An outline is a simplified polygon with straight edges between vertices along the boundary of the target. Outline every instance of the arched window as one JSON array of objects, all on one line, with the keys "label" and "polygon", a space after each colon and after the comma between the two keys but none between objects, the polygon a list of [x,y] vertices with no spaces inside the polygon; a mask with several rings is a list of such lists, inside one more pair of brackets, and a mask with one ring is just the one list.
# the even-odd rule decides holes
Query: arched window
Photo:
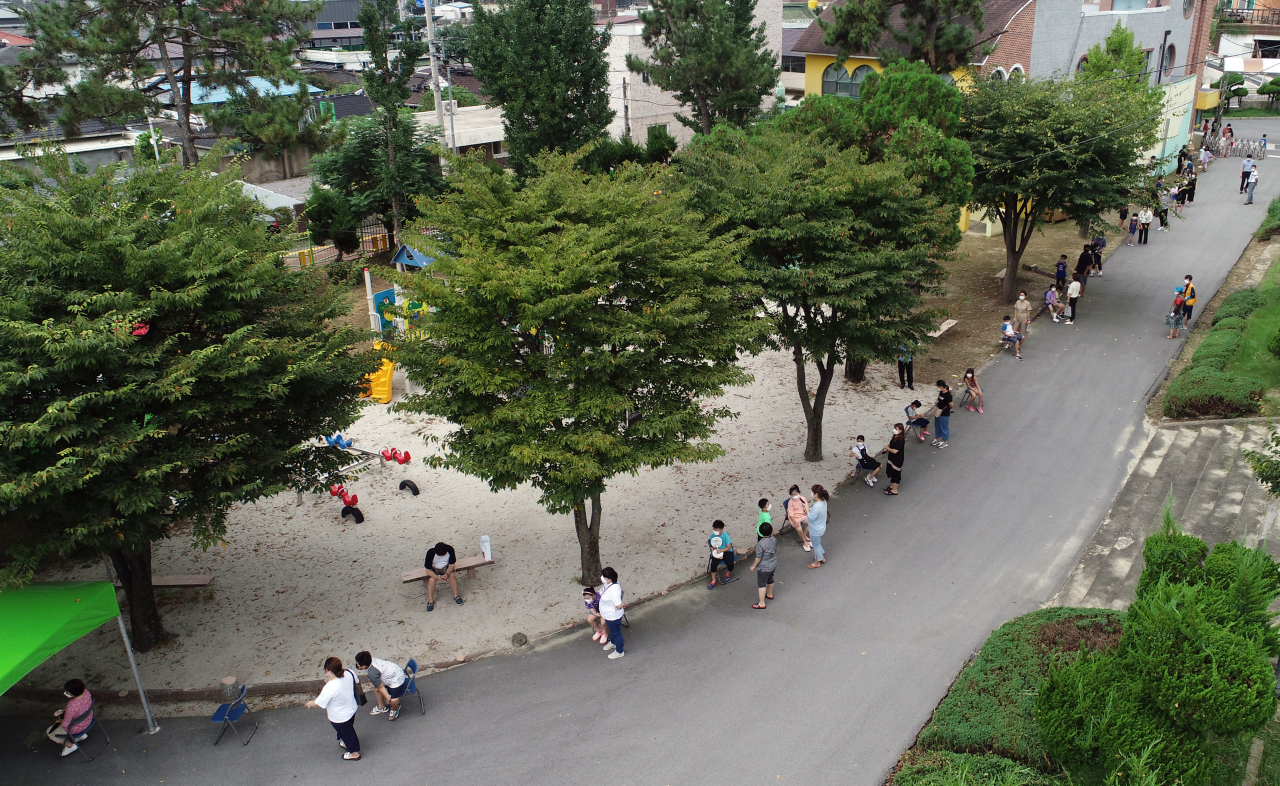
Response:
[{"label": "arched window", "polygon": [[844,67],[837,63],[833,63],[824,70],[822,78],[822,95],[836,95],[855,99],[859,97],[860,87],[865,78],[873,72],[872,68],[865,65],[857,67],[851,75]]},{"label": "arched window", "polygon": [[1166,49],[1163,75],[1167,78],[1171,76],[1174,69],[1174,65],[1176,54],[1175,46],[1171,44]]},{"label": "arched window", "polygon": [[1021,65],[1014,65],[1010,71],[1010,77],[1016,75],[1020,77],[1025,77],[1025,72]]},{"label": "arched window", "polygon": [[1006,77],[1005,72],[1000,68],[995,68],[990,75],[989,79],[992,81],[1005,81]]},{"label": "arched window", "polygon": [[1085,67],[1088,63],[1088,57],[1086,56],[1081,57],[1076,66],[1076,72],[1079,73],[1083,71]]}]

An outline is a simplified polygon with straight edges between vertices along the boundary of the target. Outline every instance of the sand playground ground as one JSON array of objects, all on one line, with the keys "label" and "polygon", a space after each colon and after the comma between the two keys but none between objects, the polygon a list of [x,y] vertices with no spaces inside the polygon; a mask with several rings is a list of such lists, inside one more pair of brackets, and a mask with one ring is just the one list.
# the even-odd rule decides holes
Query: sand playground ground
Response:
[{"label": "sand playground ground", "polygon": [[[305,495],[302,506],[291,492],[233,510],[225,547],[201,553],[180,535],[154,546],[154,575],[213,574],[213,585],[185,603],[180,591],[161,591],[161,613],[175,640],[137,658],[143,681],[150,688],[206,688],[231,674],[248,684],[318,679],[321,659],[333,653],[346,660],[365,648],[386,659],[434,664],[466,654],[509,648],[517,631],[532,639],[583,621],[578,548],[571,515],[547,515],[530,486],[494,494],[479,479],[423,466],[424,435],[446,433],[445,421],[398,414],[373,403],[347,434],[368,451],[391,445],[414,455],[409,465],[374,466],[346,487],[358,495],[364,524],[339,519],[342,502],[329,495]],[[603,498],[602,561],[616,569],[628,598],[641,598],[678,586],[705,572],[711,521],[722,518],[740,554],[752,549],[757,500],[767,496],[777,505],[792,483],[806,491],[817,482],[832,490],[854,469],[848,446],[859,432],[878,451],[913,397],[930,405],[936,394],[930,380],[917,379],[916,391],[900,390],[893,365],[872,364],[862,385],[846,383],[838,371],[826,404],[824,462],[804,462],[805,431],[791,356],[777,351],[745,360],[755,382],[729,391],[724,399],[739,417],[721,422],[717,439],[727,454],[711,464],[675,466],[612,479]],[[132,688],[128,662],[114,621],[98,629],[35,669],[21,684],[34,687],[59,687],[67,678],[80,677],[94,688]],[[459,578],[464,605],[453,604],[447,584],[437,589],[436,610],[427,614],[422,583],[402,584],[400,572],[422,566],[425,551],[439,540],[454,545],[460,557],[478,554],[482,535],[490,535],[495,565],[478,570],[477,579]],[[40,580],[103,580],[104,565],[47,573]],[[416,497],[397,488],[403,478],[414,481],[422,492]],[[403,395],[403,373],[397,370],[396,399]],[[799,548],[790,538],[783,548]]]}]

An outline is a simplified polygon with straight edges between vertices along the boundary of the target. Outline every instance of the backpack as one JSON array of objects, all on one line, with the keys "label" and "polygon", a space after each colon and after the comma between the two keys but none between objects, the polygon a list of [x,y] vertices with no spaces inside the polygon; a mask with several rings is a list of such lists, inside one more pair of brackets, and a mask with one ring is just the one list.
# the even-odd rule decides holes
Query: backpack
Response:
[{"label": "backpack", "polygon": [[1180,294],[1175,297],[1174,304],[1176,306],[1182,306],[1185,301],[1184,297]]}]

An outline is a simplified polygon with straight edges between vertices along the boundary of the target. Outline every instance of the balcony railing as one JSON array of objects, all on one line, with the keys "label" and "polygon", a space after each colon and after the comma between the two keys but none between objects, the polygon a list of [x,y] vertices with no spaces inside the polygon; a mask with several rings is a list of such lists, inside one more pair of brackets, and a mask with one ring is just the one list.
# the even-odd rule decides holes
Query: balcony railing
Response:
[{"label": "balcony railing", "polygon": [[1263,25],[1280,25],[1280,9],[1225,9],[1222,16],[1223,22],[1230,24]]}]

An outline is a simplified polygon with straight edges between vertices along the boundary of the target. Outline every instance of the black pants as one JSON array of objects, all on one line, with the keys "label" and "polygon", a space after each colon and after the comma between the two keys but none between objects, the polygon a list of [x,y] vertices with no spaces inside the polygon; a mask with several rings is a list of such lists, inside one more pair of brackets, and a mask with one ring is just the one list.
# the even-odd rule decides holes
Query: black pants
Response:
[{"label": "black pants", "polygon": [[1168,209],[1166,208],[1160,210],[1157,215],[1160,221],[1161,228],[1167,228],[1168,224]]},{"label": "black pants", "polygon": [[722,562],[728,573],[732,573],[735,562],[734,552],[730,549],[725,549],[723,558],[710,557],[711,569],[711,573],[715,574]]},{"label": "black pants", "polygon": [[1242,171],[1241,176],[1240,188],[1240,192],[1243,193],[1247,183],[1250,173],[1251,172],[1246,171]]},{"label": "black pants", "polygon": [[1069,306],[1071,313],[1070,319],[1073,321],[1077,318],[1077,303],[1080,297],[1069,298]]},{"label": "black pants", "polygon": [[337,733],[338,740],[344,743],[348,752],[357,754],[360,750],[359,740],[354,729],[354,723],[355,715],[353,717],[341,723],[330,721]]},{"label": "black pants", "polygon": [[1148,240],[1150,224],[1144,223],[1139,225],[1138,238],[1138,244],[1147,244]]},{"label": "black pants", "polygon": [[903,361],[899,360],[897,364],[900,387],[903,385],[913,386],[913,361]]}]

